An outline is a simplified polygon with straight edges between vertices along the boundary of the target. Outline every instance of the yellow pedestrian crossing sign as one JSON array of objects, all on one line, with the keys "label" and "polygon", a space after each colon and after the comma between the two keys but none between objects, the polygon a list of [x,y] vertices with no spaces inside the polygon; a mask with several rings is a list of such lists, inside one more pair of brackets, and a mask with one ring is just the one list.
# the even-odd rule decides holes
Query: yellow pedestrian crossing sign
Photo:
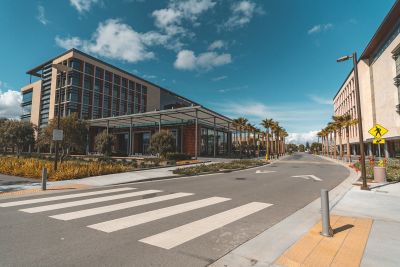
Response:
[{"label": "yellow pedestrian crossing sign", "polygon": [[385,139],[381,138],[377,138],[373,139],[373,144],[385,144]]},{"label": "yellow pedestrian crossing sign", "polygon": [[377,123],[374,127],[369,130],[369,133],[374,136],[377,138],[375,139],[381,139],[381,137],[385,135],[388,131],[387,129],[382,126],[378,124]]}]

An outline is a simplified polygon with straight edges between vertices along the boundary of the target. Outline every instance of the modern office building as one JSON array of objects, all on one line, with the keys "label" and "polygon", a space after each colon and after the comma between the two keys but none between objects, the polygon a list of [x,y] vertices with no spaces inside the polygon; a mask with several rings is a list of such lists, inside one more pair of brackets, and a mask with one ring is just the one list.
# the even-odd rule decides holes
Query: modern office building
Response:
[{"label": "modern office building", "polygon": [[[364,140],[367,145],[367,151],[369,155],[378,155],[378,149],[377,145],[372,144],[373,136],[368,133],[368,130],[378,123],[390,131],[383,137],[386,141],[385,145],[381,145],[382,156],[391,157],[400,156],[400,1],[398,0],[391,9],[359,58],[358,63],[359,81]],[[351,71],[333,99],[335,115],[351,114],[354,118],[358,118],[357,109],[354,78],[354,72]],[[358,137],[358,126],[354,125],[350,130],[350,137],[351,147],[353,154],[359,154]]]},{"label": "modern office building", "polygon": [[[208,156],[224,156],[229,154],[231,141],[232,123],[231,119],[206,108],[197,103],[98,59],[76,49],[72,49],[47,61],[28,71],[31,83],[21,88],[23,98],[21,119],[29,121],[42,128],[48,125],[49,121],[57,117],[58,113],[62,116],[67,116],[73,113],[77,114],[79,118],[87,120],[90,126],[88,152],[93,152],[94,140],[95,135],[104,130],[111,132],[117,136],[117,151],[122,154],[133,155],[148,154],[149,141],[152,134],[161,130],[169,131],[175,136],[177,152],[186,153],[195,156],[199,155]],[[56,63],[70,67],[64,71],[60,71],[55,68]],[[32,82],[32,77],[36,77],[37,81]]]}]

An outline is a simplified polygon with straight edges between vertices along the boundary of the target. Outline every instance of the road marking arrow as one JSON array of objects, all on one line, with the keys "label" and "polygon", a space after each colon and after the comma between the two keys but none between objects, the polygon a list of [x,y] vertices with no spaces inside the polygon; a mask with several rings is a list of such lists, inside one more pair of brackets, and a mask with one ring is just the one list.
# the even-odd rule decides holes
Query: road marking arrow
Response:
[{"label": "road marking arrow", "polygon": [[264,171],[258,170],[257,169],[256,174],[262,174],[275,172],[277,171]]},{"label": "road marking arrow", "polygon": [[312,179],[316,181],[321,181],[323,180],[319,178],[314,175],[299,175],[297,176],[293,176],[291,177],[300,178],[307,179],[307,180],[311,178]]}]

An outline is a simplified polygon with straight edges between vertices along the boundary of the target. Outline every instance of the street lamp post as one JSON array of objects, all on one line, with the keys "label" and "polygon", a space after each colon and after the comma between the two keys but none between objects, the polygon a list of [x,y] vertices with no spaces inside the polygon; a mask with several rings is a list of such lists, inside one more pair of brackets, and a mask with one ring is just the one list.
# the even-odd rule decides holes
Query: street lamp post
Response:
[{"label": "street lamp post", "polygon": [[362,180],[361,190],[369,190],[366,179],[366,174],[365,155],[365,151],[363,137],[362,117],[361,110],[361,104],[360,95],[359,82],[357,62],[357,55],[355,51],[350,57],[350,55],[344,56],[338,59],[337,58],[337,62],[342,62],[350,59],[351,57],[353,60],[354,79],[355,81],[356,101],[357,105],[358,123],[359,138],[360,150],[361,172],[361,176]]},{"label": "street lamp post", "polygon": [[[60,72],[59,92],[58,95],[58,102],[57,121],[57,130],[60,130],[60,120],[61,114],[60,116],[61,108],[61,92],[63,80],[63,75],[65,72],[67,81],[68,79],[68,71],[71,71],[72,69],[65,65],[58,63],[60,64],[53,64],[52,67],[56,69],[56,70]],[[59,140],[53,140],[55,141],[55,155],[54,168],[55,172],[57,170],[57,166],[59,149]],[[54,139],[54,135],[53,138]]]}]

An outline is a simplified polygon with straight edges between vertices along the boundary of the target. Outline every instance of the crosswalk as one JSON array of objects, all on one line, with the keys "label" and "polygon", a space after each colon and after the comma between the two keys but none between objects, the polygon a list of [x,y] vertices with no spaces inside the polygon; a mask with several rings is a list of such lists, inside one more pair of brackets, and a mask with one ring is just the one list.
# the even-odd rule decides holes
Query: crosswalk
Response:
[{"label": "crosswalk", "polygon": [[[0,202],[0,208],[16,207],[20,212],[31,214],[43,213],[53,219],[64,221],[71,221],[89,217],[94,218],[98,215],[124,210],[128,210],[131,215],[86,225],[87,228],[108,234],[174,216],[185,213],[195,212],[200,209],[217,205],[225,202],[229,204],[230,198],[216,196],[187,201],[187,196],[196,197],[194,193],[181,192],[170,193],[155,189],[142,190],[130,187],[117,188],[46,197]],[[138,240],[139,242],[168,250],[183,244],[213,231],[272,206],[274,204],[258,202],[251,202],[224,211],[183,225],[179,225],[175,228]],[[146,211],[141,213],[135,212],[135,208],[156,203],[162,203],[167,203],[165,207]],[[71,208],[79,210],[64,212],[58,210]],[[168,205],[168,201],[174,200],[181,204]],[[99,204],[99,207],[83,207],[91,204]],[[115,204],[106,204],[110,201],[123,201]],[[128,199],[142,197],[139,199]]]}]

